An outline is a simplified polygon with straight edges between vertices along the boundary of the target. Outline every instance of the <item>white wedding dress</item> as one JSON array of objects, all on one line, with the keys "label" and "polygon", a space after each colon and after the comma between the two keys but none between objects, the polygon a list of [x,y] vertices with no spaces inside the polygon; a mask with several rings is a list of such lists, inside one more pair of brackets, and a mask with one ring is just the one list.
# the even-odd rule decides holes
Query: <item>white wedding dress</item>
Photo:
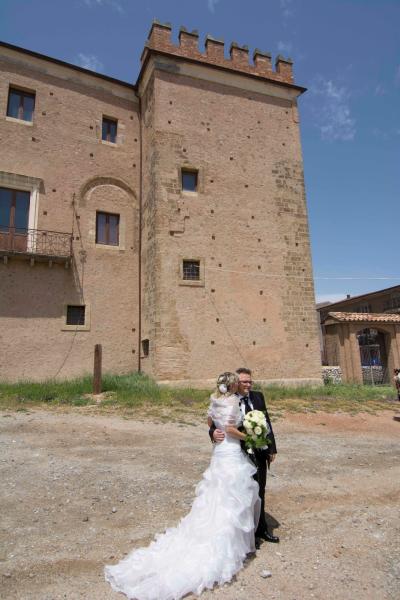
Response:
[{"label": "white wedding dress", "polygon": [[[255,551],[254,531],[259,519],[260,501],[258,494],[258,485],[253,478],[256,468],[241,448],[239,440],[227,435],[222,443],[214,445],[210,464],[196,488],[196,495],[190,511],[176,527],[167,529],[165,533],[159,534],[149,546],[132,551],[127,557],[116,565],[105,567],[105,577],[115,591],[122,592],[131,600],[177,600],[189,593],[199,594],[205,589],[228,582],[241,568],[247,554]],[[209,414],[218,428],[223,429],[228,425],[240,426],[242,420],[238,397],[233,396],[211,397]]]}]

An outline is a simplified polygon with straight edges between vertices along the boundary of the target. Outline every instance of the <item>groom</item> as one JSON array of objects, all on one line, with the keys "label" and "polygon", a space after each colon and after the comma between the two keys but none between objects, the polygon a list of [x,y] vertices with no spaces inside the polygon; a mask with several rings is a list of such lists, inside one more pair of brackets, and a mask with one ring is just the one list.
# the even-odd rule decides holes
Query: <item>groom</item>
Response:
[{"label": "groom", "polygon": [[[273,535],[269,532],[265,518],[264,503],[265,505],[265,491],[267,475],[267,468],[275,459],[277,451],[272,427],[268,413],[266,408],[264,396],[261,392],[252,391],[252,387],[251,370],[246,368],[239,368],[236,372],[239,378],[238,393],[240,406],[243,416],[251,410],[259,410],[263,412],[270,427],[270,432],[268,436],[270,440],[267,448],[259,450],[256,450],[257,470],[256,478],[259,485],[259,495],[261,499],[261,511],[260,518],[257,529],[255,533],[255,538],[260,538],[273,543],[279,543],[279,537]],[[222,430],[216,429],[214,424],[210,429],[210,436],[214,442],[218,443],[224,440],[225,434]]]}]

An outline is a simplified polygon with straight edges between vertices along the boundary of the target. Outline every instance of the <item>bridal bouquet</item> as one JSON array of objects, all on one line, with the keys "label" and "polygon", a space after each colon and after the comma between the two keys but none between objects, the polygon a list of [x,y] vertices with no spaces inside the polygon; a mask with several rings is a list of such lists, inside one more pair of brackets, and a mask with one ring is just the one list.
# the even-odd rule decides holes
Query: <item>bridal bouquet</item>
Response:
[{"label": "bridal bouquet", "polygon": [[261,449],[268,445],[269,441],[268,435],[270,432],[270,428],[266,420],[266,418],[263,412],[258,410],[252,410],[246,414],[243,422],[243,426],[246,433],[245,443],[248,453],[253,454],[253,449]]}]

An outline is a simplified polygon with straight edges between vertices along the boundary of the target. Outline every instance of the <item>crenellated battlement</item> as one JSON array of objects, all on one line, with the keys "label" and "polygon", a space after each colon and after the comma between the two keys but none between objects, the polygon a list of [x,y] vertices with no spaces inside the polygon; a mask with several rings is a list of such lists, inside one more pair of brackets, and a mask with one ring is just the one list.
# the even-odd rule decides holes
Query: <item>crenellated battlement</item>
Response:
[{"label": "crenellated battlement", "polygon": [[182,26],[179,31],[179,45],[175,45],[171,39],[172,27],[170,23],[161,23],[155,20],[152,24],[141,59],[143,64],[148,54],[151,50],[162,52],[239,72],[246,73],[288,84],[294,84],[293,75],[292,60],[278,55],[275,61],[275,71],[272,67],[271,54],[256,49],[253,54],[253,63],[249,59],[249,50],[247,45],[240,46],[237,42],[232,42],[229,50],[230,58],[226,59],[224,55],[224,41],[207,35],[205,41],[205,54],[199,50],[199,34],[197,30],[189,31]]}]

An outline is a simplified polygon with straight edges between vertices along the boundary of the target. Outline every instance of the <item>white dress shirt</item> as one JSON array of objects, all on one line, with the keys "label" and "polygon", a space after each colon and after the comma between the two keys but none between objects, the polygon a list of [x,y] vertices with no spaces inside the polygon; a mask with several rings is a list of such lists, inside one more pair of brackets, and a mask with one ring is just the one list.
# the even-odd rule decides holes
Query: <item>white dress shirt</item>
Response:
[{"label": "white dress shirt", "polygon": [[246,396],[248,399],[248,403],[251,410],[255,409],[254,408],[253,405],[249,396],[239,395],[239,404],[240,408],[243,418],[245,417],[246,412],[246,408],[245,404],[244,399]]}]

